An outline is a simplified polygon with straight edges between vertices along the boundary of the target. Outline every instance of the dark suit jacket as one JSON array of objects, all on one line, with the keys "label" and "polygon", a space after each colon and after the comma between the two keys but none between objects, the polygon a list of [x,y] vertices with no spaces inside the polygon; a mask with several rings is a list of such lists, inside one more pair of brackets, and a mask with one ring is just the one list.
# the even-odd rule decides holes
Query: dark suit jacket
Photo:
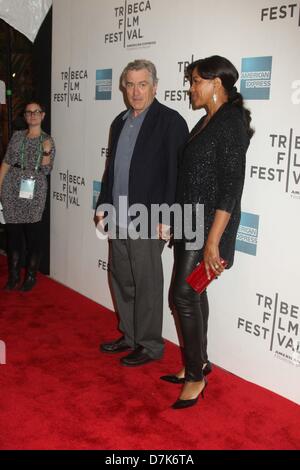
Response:
[{"label": "dark suit jacket", "polygon": [[[178,112],[163,105],[154,99],[145,117],[138,136],[133,153],[129,173],[129,205],[137,203],[143,204],[149,209],[152,204],[160,204],[165,203],[171,206],[175,201],[178,160],[178,154],[188,138],[188,128],[185,121]],[[114,119],[111,127],[109,156],[105,172],[103,177],[100,195],[96,206],[105,203],[113,203],[112,193],[114,177],[114,164],[118,140],[125,121],[122,118],[127,111],[124,111]]]}]

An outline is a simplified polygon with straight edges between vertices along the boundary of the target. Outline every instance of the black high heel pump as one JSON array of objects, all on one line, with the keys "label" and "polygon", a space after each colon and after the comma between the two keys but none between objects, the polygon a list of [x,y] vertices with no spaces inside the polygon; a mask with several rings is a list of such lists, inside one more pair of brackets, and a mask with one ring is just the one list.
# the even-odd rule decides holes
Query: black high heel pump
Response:
[{"label": "black high heel pump", "polygon": [[207,379],[204,376],[204,386],[202,390],[196,398],[184,400],[180,399],[177,400],[172,406],[173,409],[181,409],[190,407],[195,405],[198,401],[200,394],[203,399],[204,399],[204,391],[208,383]]},{"label": "black high heel pump", "polygon": [[[174,375],[165,375],[160,377],[161,380],[166,381],[170,383],[177,384],[182,384],[185,382],[185,378],[184,377],[180,378],[173,374]],[[204,377],[205,376],[212,372],[212,364],[208,361],[206,364],[206,365],[203,370]]]}]

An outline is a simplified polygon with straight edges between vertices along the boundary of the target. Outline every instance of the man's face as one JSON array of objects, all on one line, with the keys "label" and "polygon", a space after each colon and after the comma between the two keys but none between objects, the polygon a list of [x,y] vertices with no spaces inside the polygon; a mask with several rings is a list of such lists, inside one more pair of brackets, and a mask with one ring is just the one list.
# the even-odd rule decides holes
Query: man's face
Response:
[{"label": "man's face", "polygon": [[149,107],[153,101],[156,93],[157,85],[153,84],[151,75],[146,68],[139,70],[130,70],[127,74],[125,85],[126,92],[128,101],[134,112],[135,116],[139,114]]}]

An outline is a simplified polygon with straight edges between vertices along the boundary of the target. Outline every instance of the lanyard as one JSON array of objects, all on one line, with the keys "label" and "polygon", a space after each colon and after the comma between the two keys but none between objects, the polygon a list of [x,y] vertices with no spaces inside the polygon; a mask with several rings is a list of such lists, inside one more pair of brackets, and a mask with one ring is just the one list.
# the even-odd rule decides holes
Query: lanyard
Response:
[{"label": "lanyard", "polygon": [[[42,132],[39,138],[39,148],[36,161],[35,168],[35,173],[38,170],[42,154],[43,149],[42,148],[42,134],[43,134]],[[21,165],[21,169],[24,170],[25,151],[26,139],[26,137],[24,137],[20,150]]]}]

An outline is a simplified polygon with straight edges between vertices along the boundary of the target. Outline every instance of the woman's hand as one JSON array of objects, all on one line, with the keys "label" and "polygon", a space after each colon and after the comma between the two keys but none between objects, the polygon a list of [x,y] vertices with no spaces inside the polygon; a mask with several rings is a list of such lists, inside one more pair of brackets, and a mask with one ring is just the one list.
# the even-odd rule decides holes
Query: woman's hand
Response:
[{"label": "woman's hand", "polygon": [[217,209],[215,213],[214,220],[210,229],[204,250],[204,255],[203,257],[208,278],[210,279],[209,269],[211,269],[216,275],[220,275],[224,270],[224,268],[221,262],[219,251],[219,244],[223,233],[229,221],[231,214],[225,211]]},{"label": "woman's hand", "polygon": [[203,259],[205,266],[208,279],[210,279],[210,270],[212,270],[218,277],[224,270],[224,268],[221,262],[218,244],[211,242],[208,240],[205,246],[204,252]]}]

